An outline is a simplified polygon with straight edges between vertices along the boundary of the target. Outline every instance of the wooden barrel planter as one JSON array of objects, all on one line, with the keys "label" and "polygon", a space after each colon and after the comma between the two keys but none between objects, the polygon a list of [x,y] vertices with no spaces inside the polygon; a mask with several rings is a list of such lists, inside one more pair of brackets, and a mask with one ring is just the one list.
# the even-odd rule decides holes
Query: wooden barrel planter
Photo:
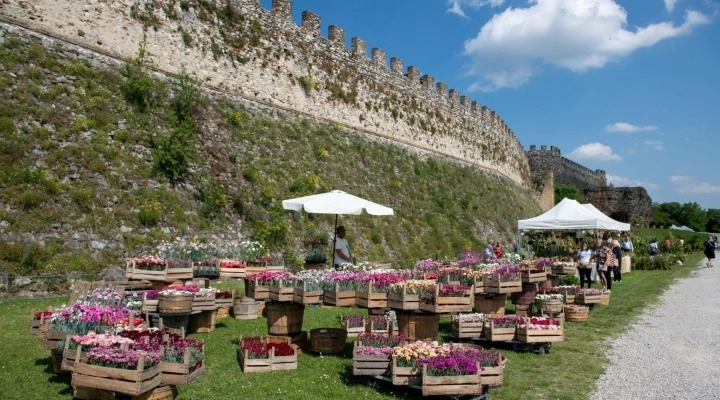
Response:
[{"label": "wooden barrel planter", "polygon": [[267,319],[268,332],[270,335],[283,336],[291,336],[302,331],[302,326],[305,306],[300,304],[292,303],[268,303],[265,307],[265,312]]},{"label": "wooden barrel planter", "polygon": [[607,292],[602,294],[602,298],[600,303],[599,304],[599,305],[606,306],[610,304],[610,292]]},{"label": "wooden barrel planter", "polygon": [[151,324],[153,327],[164,328],[168,328],[169,331],[184,337],[188,331],[188,327],[190,318],[190,314],[185,315],[165,316],[151,316]]},{"label": "wooden barrel planter", "polygon": [[336,328],[319,328],[310,330],[311,338],[310,350],[316,353],[329,354],[336,354],[341,353],[344,351],[347,338],[347,333],[345,330]]},{"label": "wooden barrel planter", "polygon": [[573,305],[566,305],[564,308],[564,312],[565,320],[572,322],[584,322],[588,321],[589,317],[589,307],[585,306]]},{"label": "wooden barrel planter", "polygon": [[158,297],[158,313],[163,316],[188,315],[192,312],[193,308],[194,294],[178,295],[166,295],[160,294]]},{"label": "wooden barrel planter", "polygon": [[563,311],[563,300],[557,299],[548,299],[546,300],[536,300],[535,305],[539,308],[542,313],[558,313]]},{"label": "wooden barrel planter", "polygon": [[233,313],[236,319],[242,320],[246,320],[255,319],[258,317],[258,310],[260,302],[248,297],[243,297],[245,298],[235,300],[233,306]]},{"label": "wooden barrel planter", "polygon": [[505,316],[505,307],[507,298],[507,294],[484,294],[476,293],[474,299],[474,311],[480,313],[488,314],[492,316]]},{"label": "wooden barrel planter", "polygon": [[199,313],[190,316],[188,328],[188,333],[209,333],[214,331],[216,323],[217,317],[217,311],[213,310],[211,311],[202,311]]},{"label": "wooden barrel planter", "polygon": [[440,315],[438,314],[402,314],[398,313],[397,318],[398,328],[399,332],[403,333],[405,337],[408,341],[425,340],[436,340],[438,335]]},{"label": "wooden barrel planter", "polygon": [[535,301],[535,297],[537,293],[537,288],[536,284],[532,283],[528,284],[524,283],[522,285],[522,291],[520,292],[511,293],[511,300],[513,304],[518,305],[532,305]]}]

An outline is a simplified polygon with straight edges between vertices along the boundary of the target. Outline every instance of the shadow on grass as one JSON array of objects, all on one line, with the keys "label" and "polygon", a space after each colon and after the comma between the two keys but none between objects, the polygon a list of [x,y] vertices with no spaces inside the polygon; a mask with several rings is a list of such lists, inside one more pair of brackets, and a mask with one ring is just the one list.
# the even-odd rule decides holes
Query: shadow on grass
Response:
[{"label": "shadow on grass", "polygon": [[[348,387],[355,387],[359,386],[368,387],[380,393],[391,395],[395,398],[406,399],[423,399],[422,393],[417,389],[408,387],[392,385],[392,382],[377,378],[373,376],[355,376],[353,373],[353,368],[351,364],[343,367],[340,373],[341,382]],[[389,373],[386,378],[390,378]]]}]

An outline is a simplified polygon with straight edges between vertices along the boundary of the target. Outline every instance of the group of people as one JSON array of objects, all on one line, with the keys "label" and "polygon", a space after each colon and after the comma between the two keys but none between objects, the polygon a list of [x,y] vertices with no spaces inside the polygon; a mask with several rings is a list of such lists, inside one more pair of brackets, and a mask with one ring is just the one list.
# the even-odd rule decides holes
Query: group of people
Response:
[{"label": "group of people", "polygon": [[580,288],[584,287],[591,288],[594,269],[604,290],[610,291],[612,287],[613,282],[618,283],[622,281],[621,264],[622,252],[632,252],[632,244],[628,238],[624,239],[622,247],[618,240],[597,238],[594,250],[590,250],[587,242],[582,242],[581,247],[577,254],[578,268],[580,279]]}]

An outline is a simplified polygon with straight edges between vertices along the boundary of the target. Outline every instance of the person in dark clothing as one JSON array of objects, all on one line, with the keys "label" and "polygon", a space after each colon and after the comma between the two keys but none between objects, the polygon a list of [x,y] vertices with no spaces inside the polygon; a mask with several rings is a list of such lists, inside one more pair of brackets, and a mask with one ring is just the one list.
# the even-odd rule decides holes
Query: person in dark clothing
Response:
[{"label": "person in dark clothing", "polygon": [[613,274],[613,278],[614,282],[621,282],[622,280],[621,267],[622,253],[621,249],[620,244],[617,240],[613,240],[612,245],[612,251],[615,257],[615,268],[612,270]]},{"label": "person in dark clothing", "polygon": [[713,267],[713,262],[715,257],[716,241],[716,237],[711,235],[704,244],[704,254],[707,258],[706,267],[707,268]]}]

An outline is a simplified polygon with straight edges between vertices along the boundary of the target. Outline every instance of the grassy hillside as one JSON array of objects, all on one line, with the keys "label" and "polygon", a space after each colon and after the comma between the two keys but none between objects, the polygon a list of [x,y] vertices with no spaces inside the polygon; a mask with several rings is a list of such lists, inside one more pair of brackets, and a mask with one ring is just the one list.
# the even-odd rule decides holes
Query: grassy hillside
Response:
[{"label": "grassy hillside", "polygon": [[459,248],[480,248],[486,239],[512,240],[517,220],[540,213],[529,193],[506,180],[439,158],[422,156],[392,145],[371,140],[337,126],[322,125],[272,111],[250,111],[230,99],[207,96],[188,76],[159,80],[144,74],[149,59],[140,56],[120,71],[93,68],[89,63],[66,58],[60,48],[49,49],[8,37],[0,48],[0,88],[4,94],[0,99],[0,269],[16,273],[96,269],[109,264],[119,264],[122,257],[147,252],[160,240],[171,240],[179,236],[228,242],[242,235],[265,242],[274,253],[284,252],[290,264],[302,256],[302,240],[330,230],[335,218],[282,211],[282,199],[339,189],[395,208],[395,217],[340,216],[357,259],[410,261],[436,254],[454,256]]}]

